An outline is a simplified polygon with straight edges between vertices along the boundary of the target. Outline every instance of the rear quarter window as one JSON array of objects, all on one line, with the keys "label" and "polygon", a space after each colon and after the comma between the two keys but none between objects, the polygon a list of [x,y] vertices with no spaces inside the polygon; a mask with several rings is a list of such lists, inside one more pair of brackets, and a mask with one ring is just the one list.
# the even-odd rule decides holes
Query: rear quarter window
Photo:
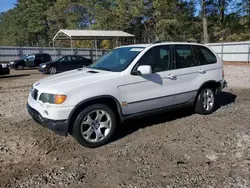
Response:
[{"label": "rear quarter window", "polygon": [[200,46],[201,47],[198,47],[201,53],[204,58],[205,64],[212,64],[217,62],[217,58],[216,57],[208,48]]},{"label": "rear quarter window", "polygon": [[50,55],[46,54],[43,55],[43,60],[48,61],[51,59]]}]

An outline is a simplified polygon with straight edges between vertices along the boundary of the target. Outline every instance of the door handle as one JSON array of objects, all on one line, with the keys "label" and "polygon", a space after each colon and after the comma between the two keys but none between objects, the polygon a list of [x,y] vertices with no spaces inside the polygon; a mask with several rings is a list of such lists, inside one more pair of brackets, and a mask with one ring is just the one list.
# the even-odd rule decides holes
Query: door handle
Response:
[{"label": "door handle", "polygon": [[205,74],[206,72],[204,69],[200,69],[198,72],[202,74]]},{"label": "door handle", "polygon": [[176,79],[176,76],[174,74],[170,74],[165,77],[171,79]]}]

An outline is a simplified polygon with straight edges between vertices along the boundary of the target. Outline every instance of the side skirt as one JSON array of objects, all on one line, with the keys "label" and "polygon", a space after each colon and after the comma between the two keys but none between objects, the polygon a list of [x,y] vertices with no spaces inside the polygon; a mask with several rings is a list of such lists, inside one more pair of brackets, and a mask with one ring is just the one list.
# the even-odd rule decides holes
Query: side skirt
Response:
[{"label": "side skirt", "polygon": [[190,107],[194,105],[194,100],[190,100],[192,101],[186,103],[175,105],[170,106],[162,108],[152,110],[141,112],[138,113],[125,116],[124,115],[121,119],[121,123],[122,122],[128,119],[134,119],[143,117],[151,115],[158,114],[164,112],[175,110],[183,108]]}]

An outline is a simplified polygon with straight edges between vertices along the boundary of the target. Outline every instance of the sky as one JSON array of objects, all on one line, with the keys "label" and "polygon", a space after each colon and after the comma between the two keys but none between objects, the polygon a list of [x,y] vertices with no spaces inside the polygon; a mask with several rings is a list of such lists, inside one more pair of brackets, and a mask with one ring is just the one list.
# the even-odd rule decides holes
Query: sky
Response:
[{"label": "sky", "polygon": [[14,7],[17,0],[0,0],[0,12],[3,12],[8,10]]}]

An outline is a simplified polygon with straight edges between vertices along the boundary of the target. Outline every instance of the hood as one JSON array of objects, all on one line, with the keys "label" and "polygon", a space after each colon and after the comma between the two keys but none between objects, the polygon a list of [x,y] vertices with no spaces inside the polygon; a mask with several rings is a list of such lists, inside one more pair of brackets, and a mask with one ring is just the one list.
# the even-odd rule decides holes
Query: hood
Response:
[{"label": "hood", "polygon": [[52,63],[58,62],[56,61],[47,61],[49,62],[42,63],[38,66],[53,64]]},{"label": "hood", "polygon": [[24,62],[24,60],[23,60],[17,60],[13,61],[10,61],[15,63]]},{"label": "hood", "polygon": [[34,87],[43,92],[55,94],[68,90],[72,88],[77,87],[84,85],[91,84],[95,82],[103,81],[103,80],[112,78],[117,76],[121,73],[93,69],[85,68],[81,69],[77,69],[75,70],[62,73],[45,78],[33,84],[33,88]]}]

